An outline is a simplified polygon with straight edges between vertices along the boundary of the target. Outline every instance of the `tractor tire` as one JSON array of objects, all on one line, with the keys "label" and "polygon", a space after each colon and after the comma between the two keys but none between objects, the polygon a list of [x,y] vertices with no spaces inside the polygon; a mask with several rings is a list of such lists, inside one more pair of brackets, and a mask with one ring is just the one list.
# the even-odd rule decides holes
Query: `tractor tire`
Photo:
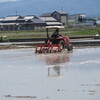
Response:
[{"label": "tractor tire", "polygon": [[61,52],[64,48],[65,50],[65,44],[63,40],[60,40],[59,43],[61,48]]},{"label": "tractor tire", "polygon": [[73,49],[73,45],[71,44],[67,44],[67,46],[66,47],[68,51],[72,51]]},{"label": "tractor tire", "polygon": [[47,44],[48,40],[47,38],[44,43]]}]

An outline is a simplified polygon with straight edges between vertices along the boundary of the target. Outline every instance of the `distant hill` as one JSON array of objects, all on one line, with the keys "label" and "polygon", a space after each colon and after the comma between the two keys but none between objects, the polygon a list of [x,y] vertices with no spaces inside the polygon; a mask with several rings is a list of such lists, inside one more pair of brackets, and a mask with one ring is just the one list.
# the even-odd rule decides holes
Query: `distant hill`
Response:
[{"label": "distant hill", "polygon": [[30,15],[28,14],[32,15],[34,14],[38,16],[42,14],[42,13],[46,13],[50,12],[63,10],[70,14],[84,13],[89,16],[100,16],[99,8],[100,0],[18,0],[20,1],[12,2],[8,2],[0,3],[0,17],[3,17],[9,15],[15,15],[17,10],[17,14],[20,15]]}]

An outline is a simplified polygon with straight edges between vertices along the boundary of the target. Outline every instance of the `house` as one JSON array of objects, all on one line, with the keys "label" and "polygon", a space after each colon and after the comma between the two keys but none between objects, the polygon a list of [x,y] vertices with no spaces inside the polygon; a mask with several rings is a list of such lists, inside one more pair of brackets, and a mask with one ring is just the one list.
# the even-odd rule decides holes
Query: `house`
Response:
[{"label": "house", "polygon": [[0,29],[3,30],[27,30],[40,29],[45,27],[46,25],[46,23],[40,19],[38,18],[34,15],[28,15],[24,17],[23,17],[19,15],[15,16],[8,16],[1,20],[0,21]]},{"label": "house", "polygon": [[35,16],[36,17],[26,16],[25,15],[24,19],[27,19],[25,23],[24,24],[24,28],[29,30],[38,29],[43,29],[47,26],[46,22]]},{"label": "house", "polygon": [[5,17],[2,21],[2,23],[9,24],[20,24],[24,22],[25,22],[25,21],[22,16],[18,15],[17,16],[15,15],[11,16],[9,16]]},{"label": "house", "polygon": [[62,11],[54,11],[52,14],[52,18],[53,16],[56,20],[57,18],[57,21],[61,22],[63,26],[68,27],[68,14],[66,12]]},{"label": "house", "polygon": [[[47,22],[47,25],[54,25],[52,26],[57,25],[62,25],[66,27],[68,26],[68,14],[66,12],[62,11],[55,11],[51,13],[43,13],[40,17],[41,19]],[[57,21],[54,21],[55,20]]]},{"label": "house", "polygon": [[[25,20],[23,19],[23,17],[18,15],[16,16],[16,15],[13,15],[13,16],[8,16],[4,18],[3,20],[0,21],[0,26],[2,26],[0,27],[1,28],[1,30],[17,30],[19,26],[25,22]],[[2,28],[1,27],[2,27]]]},{"label": "house", "polygon": [[100,25],[100,18],[95,18],[97,26],[98,25]]},{"label": "house", "polygon": [[59,22],[54,18],[50,16],[42,16],[44,17],[40,17],[40,19],[46,22],[47,26],[61,26],[63,24]]},{"label": "house", "polygon": [[99,26],[100,24],[100,20],[96,20],[96,22]]},{"label": "house", "polygon": [[68,27],[68,14],[65,12],[61,11],[57,12],[59,11],[55,11],[51,13],[45,13],[40,16],[40,18],[46,22],[48,26],[49,25],[54,25],[52,26],[56,25],[60,25],[61,26],[62,25],[66,27]]},{"label": "house", "polygon": [[87,18],[85,14],[75,14],[73,15],[69,15],[69,20],[68,18],[69,26],[70,27],[76,28],[85,27],[96,27],[96,21],[94,19],[88,18]]},{"label": "house", "polygon": [[0,22],[5,18],[3,17],[4,18],[0,18]]},{"label": "house", "polygon": [[24,18],[24,20],[27,20],[25,21],[36,18],[36,16],[34,15],[26,15]]},{"label": "house", "polygon": [[83,13],[79,14],[75,14],[71,15],[68,16],[68,20],[70,20],[75,21],[80,19],[78,18],[86,18],[86,15]]},{"label": "house", "polygon": [[53,13],[44,13],[39,17],[51,17],[52,15],[51,14]]}]

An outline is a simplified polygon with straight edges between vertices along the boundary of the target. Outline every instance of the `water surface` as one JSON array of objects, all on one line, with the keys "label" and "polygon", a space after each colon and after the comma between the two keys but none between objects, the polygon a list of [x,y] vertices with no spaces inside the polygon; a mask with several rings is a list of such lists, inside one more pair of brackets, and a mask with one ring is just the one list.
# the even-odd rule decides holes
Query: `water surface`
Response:
[{"label": "water surface", "polygon": [[34,49],[22,49],[2,50],[0,52],[0,100],[28,100],[32,99],[41,100],[88,100],[100,100],[100,48],[98,47],[96,48],[82,48],[74,49],[73,52],[67,52],[65,51],[61,53],[43,54],[36,54],[34,53]]}]

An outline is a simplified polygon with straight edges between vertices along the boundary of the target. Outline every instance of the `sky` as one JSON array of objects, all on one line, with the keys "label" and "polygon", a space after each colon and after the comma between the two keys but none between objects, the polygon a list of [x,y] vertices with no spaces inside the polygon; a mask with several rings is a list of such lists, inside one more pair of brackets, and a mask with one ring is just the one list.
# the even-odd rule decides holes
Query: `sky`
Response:
[{"label": "sky", "polygon": [[44,13],[51,13],[55,11],[60,11],[62,10],[66,12],[67,13],[72,15],[73,14],[85,13],[88,16],[92,16],[97,17],[95,16],[100,16],[100,10],[99,12],[100,6],[99,8],[100,4],[100,0],[0,0],[0,17],[4,17],[10,15],[16,15],[16,13],[19,15],[25,16],[26,15],[34,15],[39,16]]}]

